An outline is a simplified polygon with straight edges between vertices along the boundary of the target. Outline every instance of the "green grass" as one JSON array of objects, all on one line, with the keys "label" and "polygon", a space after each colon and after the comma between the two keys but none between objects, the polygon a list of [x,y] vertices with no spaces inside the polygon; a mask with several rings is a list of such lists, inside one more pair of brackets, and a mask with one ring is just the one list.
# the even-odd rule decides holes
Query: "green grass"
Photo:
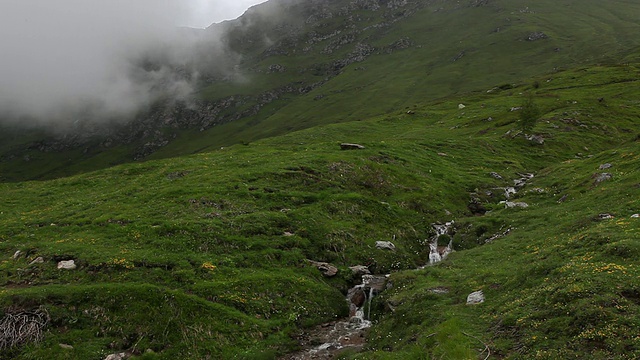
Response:
[{"label": "green grass", "polygon": [[[12,350],[2,355],[18,359],[100,359],[113,352],[130,351],[138,358],[273,358],[298,348],[291,336],[298,330],[346,315],[345,291],[353,279],[347,267],[362,264],[379,274],[391,273],[392,288],[373,300],[372,316],[376,319],[364,353],[343,356],[362,359],[475,358],[485,345],[501,358],[636,358],[640,352],[638,341],[638,262],[640,223],[629,216],[639,211],[638,136],[638,65],[633,64],[584,67],[528,79],[525,84],[489,92],[483,90],[416,104],[413,116],[402,110],[364,120],[324,126],[189,156],[122,165],[60,179],[0,184],[0,252],[5,260],[0,263],[0,303],[4,312],[45,308],[52,318],[43,343]],[[454,247],[459,250],[440,265],[413,271],[428,260],[428,250],[423,241],[433,235],[432,222],[455,220]],[[545,145],[535,145],[517,134],[519,113],[510,109],[525,103],[529,92],[543,114],[531,132],[545,136]],[[526,209],[504,209],[501,189],[527,171],[537,175],[515,198],[531,205]],[[337,278],[326,279],[305,260],[330,261],[341,269]],[[473,308],[464,304],[467,294],[482,289],[488,301]],[[56,270],[56,260],[74,259],[79,267],[73,271]],[[395,236],[396,252],[375,249],[376,240],[391,240]],[[340,142],[356,142],[367,147],[360,151],[340,151]],[[614,177],[597,185],[592,175],[607,171]],[[475,216],[469,206],[473,200],[488,212]],[[510,227],[510,234],[486,244],[486,240]],[[598,221],[600,213],[611,213],[615,219]],[[428,291],[436,287],[448,289],[445,295]],[[28,265],[38,255],[46,263]],[[17,249],[24,254],[15,261],[11,257]],[[603,163],[612,163],[612,169],[598,170]],[[73,351],[59,347],[60,343],[73,345]],[[495,170],[504,180],[489,176]]]}]

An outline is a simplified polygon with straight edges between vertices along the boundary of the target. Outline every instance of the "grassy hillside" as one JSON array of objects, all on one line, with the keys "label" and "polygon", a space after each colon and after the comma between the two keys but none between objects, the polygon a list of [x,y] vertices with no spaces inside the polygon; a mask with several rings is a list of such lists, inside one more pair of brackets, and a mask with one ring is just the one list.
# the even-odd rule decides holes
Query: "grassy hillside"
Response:
[{"label": "grassy hillside", "polygon": [[165,110],[154,125],[125,130],[123,134],[139,133],[140,138],[125,145],[119,144],[115,135],[108,141],[93,138],[89,144],[71,141],[59,151],[47,151],[34,139],[15,143],[0,131],[0,179],[6,181],[53,178],[106,167],[136,159],[158,159],[218,149],[223,146],[253,141],[315,126],[363,119],[422,106],[427,102],[471,91],[486,91],[497,86],[509,87],[523,79],[581,65],[617,63],[640,46],[638,17],[640,4],[632,1],[511,0],[425,1],[397,2],[332,0],[318,2],[296,1],[271,1],[258,6],[238,20],[212,27],[211,32],[224,32],[231,51],[241,59],[234,73],[222,78],[205,78],[196,95],[205,107],[223,103],[229,105],[215,115],[206,112],[191,122],[180,114],[172,117],[173,110]]},{"label": "grassy hillside", "polygon": [[[299,344],[291,337],[301,329],[347,315],[344,293],[353,280],[348,266],[365,265],[376,274],[391,273],[392,288],[374,299],[372,314],[376,321],[364,353],[343,356],[364,359],[476,358],[486,345],[497,358],[637,358],[640,354],[638,339],[640,219],[630,217],[640,211],[639,138],[638,65],[634,63],[614,66],[591,66],[553,73],[512,86],[452,96],[365,120],[329,125],[186,157],[127,164],[67,178],[0,185],[0,268],[0,307],[5,314],[41,310],[50,317],[42,342],[1,351],[6,359],[102,359],[109,353],[126,351],[141,359],[210,358],[271,359],[295,350]],[[424,240],[435,234],[430,224],[452,220],[457,224],[450,236],[457,251],[438,265],[415,271],[429,259]],[[530,95],[542,114],[531,133],[545,138],[543,145],[524,139],[518,109]],[[510,201],[528,203],[528,208],[505,208],[503,192],[524,172],[536,175]],[[326,278],[306,260],[328,261],[339,267],[338,277]],[[487,302],[474,306],[464,305],[467,294],[483,289]],[[396,252],[375,249],[375,241],[395,238]],[[367,148],[355,151],[340,151],[340,142],[356,142]],[[74,260],[78,268],[70,271],[55,268],[60,260]]]}]

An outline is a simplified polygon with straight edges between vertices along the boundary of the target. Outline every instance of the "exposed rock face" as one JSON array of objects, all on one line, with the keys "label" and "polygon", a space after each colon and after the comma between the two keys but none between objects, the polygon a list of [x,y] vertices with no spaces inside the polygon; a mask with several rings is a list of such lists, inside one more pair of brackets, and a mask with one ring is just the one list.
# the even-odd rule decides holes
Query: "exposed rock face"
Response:
[{"label": "exposed rock face", "polygon": [[483,303],[485,300],[484,294],[483,294],[482,290],[471,293],[471,294],[468,295],[467,300],[467,305],[473,305]]},{"label": "exposed rock face", "polygon": [[378,249],[394,251],[396,249],[395,245],[391,242],[387,241],[376,241],[376,248]]}]

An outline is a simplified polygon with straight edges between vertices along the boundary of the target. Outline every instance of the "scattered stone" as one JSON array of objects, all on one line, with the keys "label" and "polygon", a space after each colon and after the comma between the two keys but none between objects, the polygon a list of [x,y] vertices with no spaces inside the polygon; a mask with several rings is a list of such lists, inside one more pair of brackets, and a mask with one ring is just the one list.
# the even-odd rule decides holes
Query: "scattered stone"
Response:
[{"label": "scattered stone", "polygon": [[483,294],[482,290],[471,293],[471,294],[468,295],[467,300],[467,305],[473,305],[483,303],[485,300],[484,294]]},{"label": "scattered stone", "polygon": [[508,188],[504,188],[505,197],[508,199],[513,195],[515,195],[517,192],[515,188],[513,187],[506,187]]},{"label": "scattered stone", "polygon": [[415,113],[415,111],[411,110],[409,110],[405,113],[409,115],[414,115]]},{"label": "scattered stone", "polygon": [[364,149],[366,148],[362,145],[350,143],[341,143],[340,145],[342,150],[353,150]]},{"label": "scattered stone", "polygon": [[362,265],[351,266],[350,268],[352,272],[355,276],[360,277],[364,275],[368,275],[370,274],[370,270],[366,266]]},{"label": "scattered stone", "polygon": [[545,33],[538,31],[537,31],[527,35],[529,36],[525,39],[528,41],[535,41],[548,38],[548,37]]},{"label": "scattered stone", "polygon": [[14,254],[12,258],[15,260],[19,258],[22,254],[23,253],[19,250],[17,250]]},{"label": "scattered stone", "polygon": [[503,180],[503,177],[499,174],[496,172],[491,172],[490,175],[494,178],[498,180]]},{"label": "scattered stone", "polygon": [[601,220],[599,221],[612,219],[615,217],[611,214],[607,213],[602,213],[597,216],[597,220]]},{"label": "scattered stone", "polygon": [[543,145],[545,141],[544,137],[540,135],[525,135],[525,138],[530,141],[539,145]]},{"label": "scattered stone", "polygon": [[29,265],[37,264],[41,264],[45,262],[44,261],[43,257],[38,257],[36,258],[32,261],[31,261]]},{"label": "scattered stone", "polygon": [[512,107],[510,110],[511,112],[518,111],[522,109],[522,107]]},{"label": "scattered stone", "polygon": [[440,152],[436,154],[440,155],[438,156],[443,156],[444,157],[448,156],[446,153]]},{"label": "scattered stone", "polygon": [[633,218],[640,218],[640,214],[634,214],[630,217]]},{"label": "scattered stone", "polygon": [[121,353],[116,353],[108,355],[104,360],[124,360],[128,358],[128,357],[127,353],[123,353],[125,352]]},{"label": "scattered stone", "polygon": [[388,250],[394,251],[396,247],[395,246],[392,242],[386,241],[376,241],[376,245],[375,245],[377,249]]},{"label": "scattered stone", "polygon": [[283,236],[288,237],[294,236],[294,234],[290,232],[285,232],[284,231]]},{"label": "scattered stone", "polygon": [[74,260],[69,260],[67,261],[62,261],[58,262],[57,268],[60,269],[69,270],[73,270],[77,268],[76,264],[75,264]]},{"label": "scattered stone", "polygon": [[527,208],[530,206],[525,202],[513,202],[505,201],[504,203],[506,208]]},{"label": "scattered stone", "polygon": [[327,277],[331,277],[335,276],[338,272],[338,269],[334,266],[328,263],[322,262],[318,262],[310,260],[307,260],[320,271],[321,271],[323,275]]},{"label": "scattered stone", "polygon": [[594,186],[596,186],[601,183],[605,181],[611,180],[613,177],[613,175],[609,173],[602,173],[598,174],[595,174],[591,177],[594,178]]},{"label": "scattered stone", "polygon": [[70,350],[74,349],[74,347],[70,345],[61,343],[60,342],[59,346],[64,349]]},{"label": "scattered stone", "polygon": [[458,109],[462,110],[462,109],[466,108],[466,105],[462,104],[459,104],[458,107]]},{"label": "scattered stone", "polygon": [[445,294],[449,293],[449,289],[445,287],[438,287],[430,289],[429,288],[428,292],[436,294]]},{"label": "scattered stone", "polygon": [[608,169],[612,167],[612,164],[608,163],[604,163],[606,164],[601,164],[599,167],[600,170],[604,170]]},{"label": "scattered stone", "polygon": [[568,198],[568,194],[566,194],[562,196],[557,202],[559,203],[563,203]]}]

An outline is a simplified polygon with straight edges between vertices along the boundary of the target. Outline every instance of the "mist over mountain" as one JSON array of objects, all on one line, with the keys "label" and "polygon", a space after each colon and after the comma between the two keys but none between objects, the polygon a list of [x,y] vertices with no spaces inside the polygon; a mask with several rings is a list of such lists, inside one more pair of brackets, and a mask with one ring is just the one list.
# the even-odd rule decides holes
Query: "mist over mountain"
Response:
[{"label": "mist over mountain", "polygon": [[29,0],[4,2],[0,15],[0,43],[3,49],[2,65],[0,69],[0,121],[60,126],[78,121],[122,121],[161,97],[173,100],[183,100],[188,98],[202,73],[218,73],[227,71],[230,54],[214,32],[209,31],[206,39],[202,38],[203,31],[184,27],[194,23],[204,26],[206,19],[222,19],[255,2],[157,1],[91,1],[69,0],[55,2]]}]

